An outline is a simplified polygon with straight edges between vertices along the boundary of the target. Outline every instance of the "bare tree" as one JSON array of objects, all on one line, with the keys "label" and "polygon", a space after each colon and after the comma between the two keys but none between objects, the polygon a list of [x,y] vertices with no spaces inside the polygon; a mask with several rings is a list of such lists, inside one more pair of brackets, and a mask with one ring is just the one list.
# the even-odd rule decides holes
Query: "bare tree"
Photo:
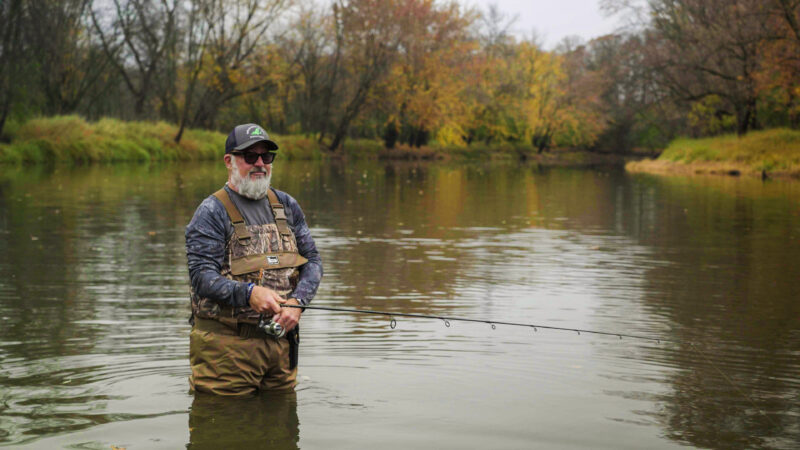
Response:
[{"label": "bare tree", "polygon": [[[145,107],[148,100],[153,94],[157,79],[165,62],[164,56],[167,50],[174,42],[176,30],[176,9],[179,2],[175,0],[113,0],[113,15],[103,10],[91,11],[92,22],[101,42],[107,58],[116,68],[134,99],[134,113],[137,118],[145,117]],[[115,19],[103,21],[101,17],[112,17]]]},{"label": "bare tree", "polygon": [[184,74],[183,81],[183,94],[181,104],[175,108],[180,113],[179,123],[179,129],[174,139],[176,143],[180,142],[188,122],[193,100],[205,57],[205,51],[210,31],[210,24],[203,18],[203,5],[199,2],[192,2],[187,5],[186,16],[186,21],[184,25],[181,43],[182,53],[182,61],[180,65]]},{"label": "bare tree", "polygon": [[512,28],[519,19],[519,15],[510,16],[502,12],[496,4],[491,4],[486,11],[479,16],[477,35],[482,47],[487,54],[491,57],[503,55],[507,55],[514,43],[514,39],[512,33]]},{"label": "bare tree", "polygon": [[[105,78],[108,62],[101,48],[92,40],[93,36],[87,32],[87,19],[92,0],[29,0],[29,16],[26,28],[27,39],[31,47],[28,54],[42,66],[38,71],[39,91],[44,97],[44,112],[48,114],[60,114],[71,113],[77,110],[80,104],[90,104],[102,91],[97,85]],[[40,14],[41,11],[47,11],[47,14]]]},{"label": "bare tree", "polygon": [[301,127],[304,131],[322,134],[328,127],[330,121],[326,114],[329,109],[330,87],[338,72],[337,65],[340,47],[336,45],[332,17],[321,11],[312,3],[300,8],[297,18],[288,29],[286,34],[278,39],[286,60],[291,62],[289,78],[299,80],[296,88],[300,91],[297,107]]}]

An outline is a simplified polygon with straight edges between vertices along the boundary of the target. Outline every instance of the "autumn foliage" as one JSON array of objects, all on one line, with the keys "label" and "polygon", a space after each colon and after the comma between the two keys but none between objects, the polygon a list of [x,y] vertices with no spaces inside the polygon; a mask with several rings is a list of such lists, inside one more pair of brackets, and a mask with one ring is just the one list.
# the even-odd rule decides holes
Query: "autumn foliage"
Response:
[{"label": "autumn foliage", "polygon": [[[173,139],[178,143],[187,128],[226,130],[236,123],[253,120],[283,135],[303,135],[324,151],[339,152],[346,138],[381,140],[388,152],[396,147],[494,145],[524,146],[539,153],[555,147],[623,152],[641,147],[662,148],[677,135],[703,136],[765,128],[800,127],[800,0],[652,0],[633,28],[584,43],[569,38],[553,49],[511,33],[513,21],[494,8],[480,10],[445,0],[343,0],[316,2],[309,0],[110,0],[104,3],[87,0],[10,0],[0,3],[0,63],[0,136],[8,119],[19,122],[38,115],[77,114],[90,119],[113,117],[125,120],[165,121],[179,126]],[[621,0],[604,0],[605,8],[623,14],[633,3]]]}]

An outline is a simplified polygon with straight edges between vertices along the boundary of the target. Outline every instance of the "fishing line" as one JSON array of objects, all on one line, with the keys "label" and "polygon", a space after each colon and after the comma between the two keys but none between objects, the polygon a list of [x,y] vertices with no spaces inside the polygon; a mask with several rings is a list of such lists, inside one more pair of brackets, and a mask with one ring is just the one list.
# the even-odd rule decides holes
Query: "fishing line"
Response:
[{"label": "fishing line", "polygon": [[397,325],[396,317],[405,317],[442,320],[446,327],[450,327],[450,321],[481,323],[491,324],[492,330],[496,329],[496,325],[503,325],[532,328],[536,332],[540,329],[575,332],[579,335],[582,333],[607,336],[615,336],[620,339],[627,338],[643,340],[658,343],[666,342],[675,343],[686,342],[693,351],[712,366],[723,378],[729,384],[774,426],[779,426],[765,411],[757,406],[754,399],[743,390],[715,364],[711,358],[691,341],[681,341],[656,337],[594,330],[525,323],[487,320],[411,313],[404,313],[336,307],[314,306],[308,306],[281,304],[283,308],[308,309],[338,312],[366,314],[386,316],[390,317],[390,328],[395,329]]}]

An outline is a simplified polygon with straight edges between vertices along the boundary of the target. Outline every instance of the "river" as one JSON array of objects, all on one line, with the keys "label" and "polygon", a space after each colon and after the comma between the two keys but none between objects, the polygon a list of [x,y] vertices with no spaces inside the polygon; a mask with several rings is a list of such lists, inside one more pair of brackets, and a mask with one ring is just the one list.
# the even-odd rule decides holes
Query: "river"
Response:
[{"label": "river", "polygon": [[0,445],[27,448],[274,448],[278,449],[427,448],[551,449],[796,448],[800,434],[800,182],[713,177],[682,178],[627,174],[619,168],[574,169],[512,164],[458,165],[444,163],[290,162],[276,160],[273,185],[292,194],[302,206],[324,261],[325,277],[313,305],[453,316],[642,335],[665,339],[657,342],[584,333],[399,317],[393,330],[387,317],[305,311],[297,393],[235,400],[192,395],[188,389],[188,285],[183,232],[197,205],[225,181],[224,167],[218,163],[0,169]]}]

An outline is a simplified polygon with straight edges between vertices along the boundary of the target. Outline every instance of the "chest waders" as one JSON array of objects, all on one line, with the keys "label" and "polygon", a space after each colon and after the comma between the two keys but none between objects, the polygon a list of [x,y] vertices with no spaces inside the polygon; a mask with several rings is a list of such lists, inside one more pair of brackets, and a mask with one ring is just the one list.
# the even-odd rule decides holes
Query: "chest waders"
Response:
[{"label": "chest waders", "polygon": [[[227,242],[227,254],[221,269],[221,275],[229,279],[267,287],[277,292],[281,297],[286,298],[296,287],[299,277],[299,268],[308,260],[299,254],[295,237],[288,224],[285,210],[272,189],[268,190],[268,201],[275,223],[248,225],[224,188],[212,194],[223,204],[234,230]],[[244,338],[267,336],[256,327],[261,315],[248,305],[243,307],[231,307],[206,298],[201,298],[192,291],[192,319],[197,318],[216,321],[238,332]],[[299,326],[286,335],[290,345],[290,359],[292,368],[296,367],[299,341]]]}]

